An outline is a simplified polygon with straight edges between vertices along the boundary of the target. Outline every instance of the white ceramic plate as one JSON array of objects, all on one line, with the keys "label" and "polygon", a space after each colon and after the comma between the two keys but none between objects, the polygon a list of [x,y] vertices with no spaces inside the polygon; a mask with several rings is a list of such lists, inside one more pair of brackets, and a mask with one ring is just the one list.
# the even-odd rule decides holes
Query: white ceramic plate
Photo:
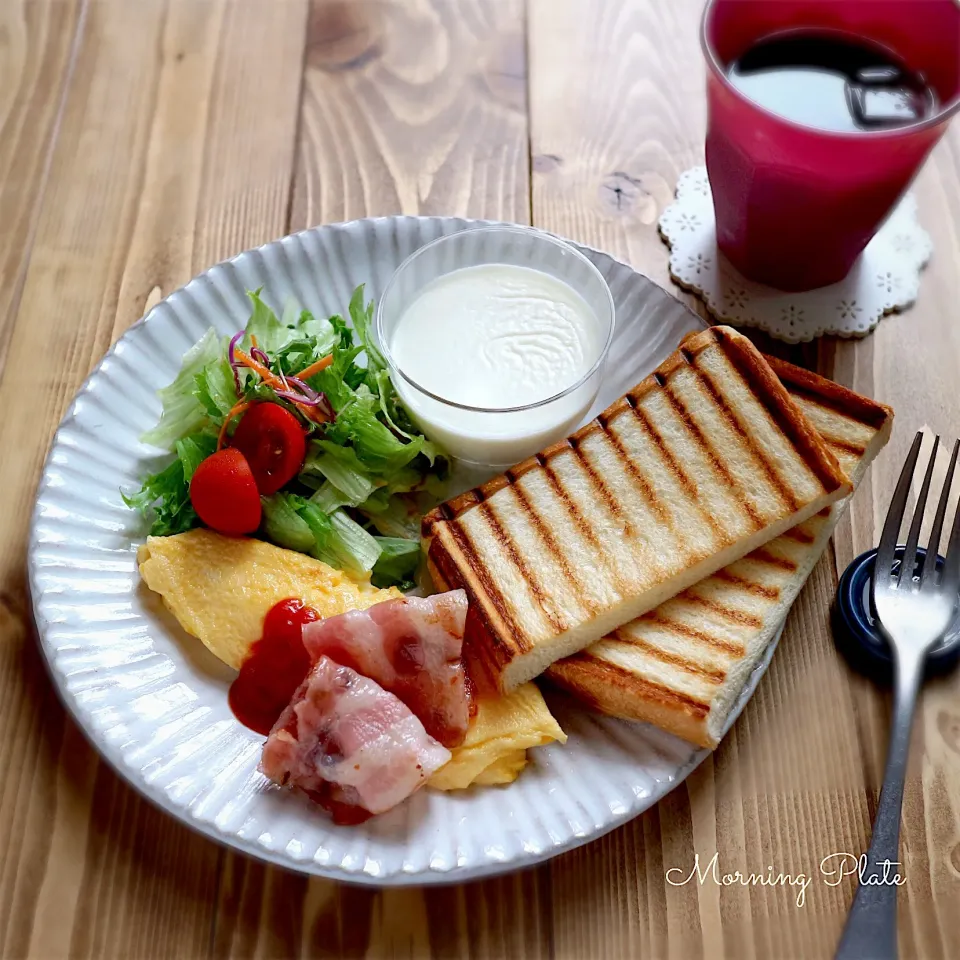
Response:
[{"label": "white ceramic plate", "polygon": [[[342,880],[389,885],[464,881],[529,865],[601,835],[647,809],[687,776],[707,753],[646,725],[606,719],[559,697],[550,701],[570,741],[533,751],[534,761],[512,786],[446,794],[423,789],[402,806],[359,827],[338,827],[297,794],[273,788],[256,769],[263,739],[235,721],[225,698],[232,673],[182,630],[139,580],[134,556],[145,530],[119,496],[159,463],[157,452],[137,439],[160,415],[155,392],[177,374],[183,353],[211,326],[232,334],[249,318],[245,290],[262,287],[276,309],[292,297],[319,316],[344,311],[352,289],[360,282],[377,298],[400,261],[425,242],[479,223],[451,218],[394,217],[318,227],[250,251],[210,269],[164,300],[119,340],[80,390],[56,434],[39,487],[29,554],[30,580],[42,647],[61,696],[76,720],[107,761],[140,792],[182,822],[245,853],[294,869]],[[579,247],[602,270],[616,301],[617,329],[595,413],[640,380],[671,352],[685,333],[703,327],[698,317],[649,280],[603,253]],[[772,645],[732,714],[731,723],[752,693],[774,650]]]}]

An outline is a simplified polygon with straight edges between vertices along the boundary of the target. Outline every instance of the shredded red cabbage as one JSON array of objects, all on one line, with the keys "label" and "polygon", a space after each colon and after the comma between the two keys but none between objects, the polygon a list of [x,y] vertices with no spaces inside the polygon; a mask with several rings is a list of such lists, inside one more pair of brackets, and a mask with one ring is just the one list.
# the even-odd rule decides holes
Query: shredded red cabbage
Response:
[{"label": "shredded red cabbage", "polygon": [[315,399],[309,398],[301,394],[292,391],[278,390],[274,390],[277,396],[295,403],[311,407],[315,407],[319,406],[323,403],[323,399],[319,397]]},{"label": "shredded red cabbage", "polygon": [[240,365],[235,356],[235,346],[244,335],[244,331],[240,331],[231,338],[228,350],[228,358],[232,371],[236,394],[239,399],[242,395],[242,388],[239,376],[239,367]]},{"label": "shredded red cabbage", "polygon": [[302,393],[311,400],[316,399],[319,395],[316,391],[305,382],[294,376],[290,376],[286,378],[288,382],[298,389]]},{"label": "shredded red cabbage", "polygon": [[298,392],[279,390],[274,389],[274,392],[277,396],[299,405],[314,408],[321,408],[332,423],[336,420],[336,414],[326,396],[323,393],[317,394],[313,397],[308,397]]}]

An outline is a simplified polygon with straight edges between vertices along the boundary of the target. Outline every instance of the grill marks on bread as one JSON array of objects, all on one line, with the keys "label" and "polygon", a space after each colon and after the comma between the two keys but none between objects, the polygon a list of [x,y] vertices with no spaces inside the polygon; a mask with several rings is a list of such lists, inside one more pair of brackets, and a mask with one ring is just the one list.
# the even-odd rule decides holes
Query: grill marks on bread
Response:
[{"label": "grill marks on bread", "polygon": [[[799,505],[796,497],[788,484],[783,481],[776,469],[775,465],[770,462],[753,438],[750,432],[746,430],[735,412],[725,399],[711,375],[695,366],[692,359],[688,359],[689,366],[697,376],[697,387],[705,389],[725,422],[741,442],[749,457],[741,462],[752,475],[751,479],[755,478],[758,473],[769,480],[778,505],[795,510]],[[736,484],[736,489],[739,494],[747,494],[743,481]],[[751,511],[751,516],[757,523],[757,529],[762,525],[758,516]],[[689,356],[685,351],[680,351],[683,356]],[[708,442],[704,439],[704,446],[709,447]],[[730,482],[735,483],[732,476]]]},{"label": "grill marks on bread", "polygon": [[583,672],[615,671],[620,685],[628,684],[635,695],[649,697],[662,708],[671,703],[677,708],[704,719],[710,711],[713,694],[747,653],[742,635],[763,628],[765,614],[779,603],[781,590],[775,583],[765,583],[744,574],[754,566],[770,565],[777,576],[786,574],[789,566],[796,570],[796,564],[787,557],[774,555],[762,548],[730,566],[743,568],[734,574],[727,568],[615,631],[591,647],[552,666],[549,674],[563,684],[565,671],[572,673],[576,681],[582,680]]},{"label": "grill marks on bread", "polygon": [[[783,613],[815,560],[814,551],[824,541],[842,504],[829,507],[582,651],[553,665],[547,675],[600,710],[652,722],[697,744],[712,746],[727,709],[763,648],[757,641],[772,636]],[[769,363],[850,476],[860,476],[889,433],[892,416],[890,409],[803,370],[773,359]]]},{"label": "grill marks on bread", "polygon": [[[615,603],[651,579],[665,573],[663,558],[680,554],[693,563],[760,529],[783,512],[795,510],[808,490],[798,492],[781,476],[771,452],[784,454],[785,442],[771,415],[769,436],[759,443],[726,398],[716,380],[728,385],[737,366],[721,351],[683,349],[667,364],[578,433],[474,491],[444,505],[424,522],[429,536],[442,519],[442,540],[453,540],[457,552],[477,578],[490,615],[513,637],[521,653],[539,638],[561,631]],[[766,407],[747,382],[738,386],[739,402],[754,420]],[[579,541],[596,564],[574,569],[568,559],[570,541]],[[789,465],[793,479],[801,470],[805,488],[815,481],[814,474],[794,452]],[[496,572],[485,569],[491,555],[499,559]],[[502,593],[495,583],[510,583]]]},{"label": "grill marks on bread", "polygon": [[[718,554],[843,485],[841,471],[752,347],[721,327],[692,337],[652,375],[580,431],[482,486],[444,504],[424,519],[424,537],[431,539],[430,560],[449,587],[466,587],[488,638],[494,675],[515,659],[582,627]],[[791,559],[780,552],[756,557],[755,562],[786,571]],[[732,606],[725,621],[743,613]]]},{"label": "grill marks on bread", "polygon": [[[619,692],[621,696],[641,697],[648,703],[657,704],[661,711],[672,718],[682,717],[687,723],[677,725],[694,730],[704,722],[710,711],[708,699],[701,695],[693,695],[680,692],[672,686],[652,680],[647,676],[638,677],[632,669],[601,658],[580,654],[577,658],[576,672],[586,681],[577,691],[577,696],[584,702],[603,713],[606,705],[605,699],[597,699],[592,691]],[[551,674],[558,680],[568,661],[561,661],[551,669]]]},{"label": "grill marks on bread", "polygon": [[[635,403],[628,395],[628,404],[637,419],[639,425],[656,447],[657,452],[662,459],[663,464],[670,472],[686,494],[689,501],[694,504],[702,520],[711,530],[718,541],[722,539],[723,533],[712,514],[702,508],[696,487],[681,465],[643,407]],[[683,543],[683,533],[677,531],[676,525],[670,527]]]},{"label": "grill marks on bread", "polygon": [[455,589],[465,584],[459,572],[461,565],[465,564],[475,570],[482,598],[481,603],[471,604],[471,613],[481,618],[489,635],[495,637],[505,632],[517,633],[518,626],[511,618],[510,611],[502,593],[484,569],[473,541],[470,536],[456,525],[451,525],[444,530],[444,537],[449,537],[451,542],[446,549],[433,549],[440,546],[440,541],[430,547],[429,558],[436,566],[447,589]]},{"label": "grill marks on bread", "polygon": [[612,636],[615,640],[632,645],[664,663],[671,665],[695,675],[701,676],[713,683],[718,685],[723,682],[726,675],[724,670],[717,668],[706,667],[703,663],[682,654],[669,651],[657,644],[650,642],[641,635],[630,636],[618,630]]}]

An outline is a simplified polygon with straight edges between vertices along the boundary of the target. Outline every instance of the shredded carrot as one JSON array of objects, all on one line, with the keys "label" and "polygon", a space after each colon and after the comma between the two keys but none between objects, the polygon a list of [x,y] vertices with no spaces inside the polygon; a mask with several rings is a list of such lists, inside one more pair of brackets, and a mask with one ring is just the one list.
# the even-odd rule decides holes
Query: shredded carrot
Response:
[{"label": "shredded carrot", "polygon": [[296,375],[297,379],[304,380],[327,368],[333,361],[333,355],[332,353],[311,364]]},{"label": "shredded carrot", "polygon": [[223,447],[226,436],[228,426],[236,416],[242,413],[251,405],[249,401],[241,400],[231,409],[225,418],[219,432],[217,446],[218,451]]},{"label": "shredded carrot", "polygon": [[267,368],[252,358],[239,348],[235,348],[234,352],[236,360],[253,370],[269,385],[283,389],[283,382]]},{"label": "shredded carrot", "polygon": [[[284,380],[274,374],[264,366],[252,358],[239,348],[235,348],[234,354],[237,361],[250,368],[262,378],[264,382],[276,389],[287,390],[288,386]],[[319,408],[311,407],[307,405],[297,404],[298,408],[309,419],[317,423],[325,422],[327,418]]]},{"label": "shredded carrot", "polygon": [[252,346],[259,349],[259,345],[257,340],[256,335],[252,334],[250,336]]}]

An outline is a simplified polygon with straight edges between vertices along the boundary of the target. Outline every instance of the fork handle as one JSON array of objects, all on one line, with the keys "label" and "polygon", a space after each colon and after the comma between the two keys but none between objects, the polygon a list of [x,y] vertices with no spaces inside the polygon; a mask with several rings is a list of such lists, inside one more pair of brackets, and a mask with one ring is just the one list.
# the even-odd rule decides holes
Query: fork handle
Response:
[{"label": "fork handle", "polygon": [[905,881],[898,860],[900,820],[906,768],[913,719],[924,668],[925,653],[897,653],[895,647],[895,679],[893,720],[885,773],[873,829],[872,839],[865,860],[861,859],[860,882],[839,943],[836,960],[896,960],[898,955],[897,936],[897,887]]}]

